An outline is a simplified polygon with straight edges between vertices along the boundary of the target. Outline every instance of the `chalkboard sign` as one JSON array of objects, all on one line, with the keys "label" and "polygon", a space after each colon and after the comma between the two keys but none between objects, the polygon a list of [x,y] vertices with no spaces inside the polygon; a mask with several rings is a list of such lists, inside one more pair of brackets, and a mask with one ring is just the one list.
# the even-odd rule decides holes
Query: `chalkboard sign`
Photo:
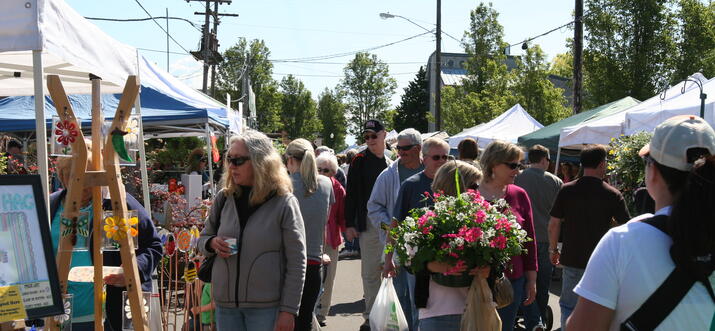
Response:
[{"label": "chalkboard sign", "polygon": [[32,319],[63,314],[63,308],[56,263],[53,251],[50,231],[40,175],[0,175],[0,322],[22,319]]}]

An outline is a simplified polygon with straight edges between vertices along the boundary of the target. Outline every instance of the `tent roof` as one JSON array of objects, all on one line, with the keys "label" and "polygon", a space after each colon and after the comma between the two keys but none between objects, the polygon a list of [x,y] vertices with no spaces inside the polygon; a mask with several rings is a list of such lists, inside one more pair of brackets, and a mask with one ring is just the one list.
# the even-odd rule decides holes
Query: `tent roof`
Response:
[{"label": "tent roof", "polygon": [[579,124],[585,121],[599,118],[610,115],[614,113],[622,111],[639,103],[639,101],[631,97],[626,97],[577,114],[542,128],[538,130],[518,138],[518,144],[529,147],[539,144],[544,146],[555,153],[558,146],[560,133],[562,128]]},{"label": "tent roof", "polygon": [[[559,141],[559,147],[563,147],[579,149],[585,144],[608,144],[611,138],[617,137],[623,133],[623,126],[627,113],[637,112],[649,108],[660,105],[679,96],[682,82],[661,93],[654,96],[632,107],[601,118],[589,120],[576,125],[562,128]],[[690,90],[697,87],[696,83],[690,82],[686,84],[686,91]],[[705,77],[699,74],[692,76],[696,76],[702,81],[706,81]]]},{"label": "tent roof", "polygon": [[449,138],[449,143],[451,148],[456,148],[461,140],[469,137],[477,140],[480,148],[484,148],[493,140],[502,140],[516,143],[519,136],[530,133],[543,127],[542,125],[526,112],[520,104],[516,104],[511,108],[489,122],[479,125],[455,135]]},{"label": "tent roof", "polygon": [[115,40],[80,15],[62,0],[2,0],[0,4],[0,69],[0,96],[33,95],[33,50],[42,52],[44,74],[59,74],[67,94],[91,93],[90,72],[102,78],[103,91],[110,93],[121,93],[127,77],[137,73],[137,60],[136,49]]},{"label": "tent roof", "polygon": [[[671,117],[678,115],[692,115],[699,116],[701,103],[699,88],[692,88],[684,94],[682,94],[672,99],[667,102],[634,112],[627,113],[624,125],[624,134],[629,135],[642,131],[652,132],[656,126]],[[703,84],[703,91],[706,95],[705,106],[704,119],[715,127],[715,78],[713,78]]]}]

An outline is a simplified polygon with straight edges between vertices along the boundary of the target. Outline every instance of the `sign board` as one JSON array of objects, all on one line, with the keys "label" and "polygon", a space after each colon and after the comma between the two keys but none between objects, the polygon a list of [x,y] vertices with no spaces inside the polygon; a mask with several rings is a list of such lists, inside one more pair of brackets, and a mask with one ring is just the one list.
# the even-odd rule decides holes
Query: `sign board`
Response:
[{"label": "sign board", "polygon": [[0,175],[0,322],[22,319],[32,319],[63,314],[63,306],[49,224],[39,175]]}]

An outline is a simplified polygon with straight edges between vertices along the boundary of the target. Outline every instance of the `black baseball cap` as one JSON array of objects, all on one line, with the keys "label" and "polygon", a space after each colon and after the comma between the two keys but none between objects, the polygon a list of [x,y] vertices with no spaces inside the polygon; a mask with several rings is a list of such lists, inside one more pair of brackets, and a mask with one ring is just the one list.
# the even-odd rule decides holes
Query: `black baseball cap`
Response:
[{"label": "black baseball cap", "polygon": [[384,130],[384,126],[377,120],[367,120],[363,126],[363,133],[366,132],[374,132],[376,133],[380,131]]}]

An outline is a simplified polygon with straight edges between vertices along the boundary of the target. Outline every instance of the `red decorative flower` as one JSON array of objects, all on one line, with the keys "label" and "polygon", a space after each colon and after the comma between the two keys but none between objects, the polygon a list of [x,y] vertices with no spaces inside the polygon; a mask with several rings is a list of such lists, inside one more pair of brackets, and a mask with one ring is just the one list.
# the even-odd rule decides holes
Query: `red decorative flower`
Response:
[{"label": "red decorative flower", "polygon": [[58,142],[64,145],[68,145],[71,143],[73,143],[78,135],[77,129],[74,123],[65,120],[58,122],[57,127],[54,133],[58,136],[57,139]]}]

